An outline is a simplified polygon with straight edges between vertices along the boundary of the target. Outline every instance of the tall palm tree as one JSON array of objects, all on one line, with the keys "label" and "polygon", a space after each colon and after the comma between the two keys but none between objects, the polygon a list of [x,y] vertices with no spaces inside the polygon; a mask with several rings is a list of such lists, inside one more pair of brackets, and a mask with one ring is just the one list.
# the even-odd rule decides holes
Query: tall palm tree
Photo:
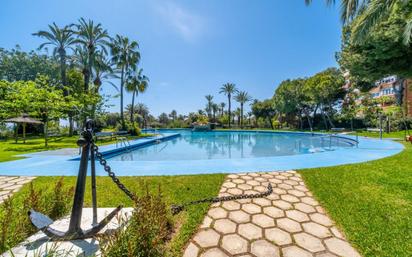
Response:
[{"label": "tall palm tree", "polygon": [[110,45],[112,56],[112,61],[116,64],[120,71],[120,113],[121,123],[124,130],[125,126],[125,122],[124,117],[123,110],[124,92],[123,94],[126,77],[129,73],[133,73],[137,69],[137,65],[140,60],[140,54],[138,50],[139,46],[136,41],[131,41],[126,37],[116,35]]},{"label": "tall palm tree", "polygon": [[118,92],[118,89],[114,83],[109,80],[112,78],[116,78],[112,64],[109,58],[102,52],[97,52],[95,60],[93,70],[93,76],[94,74],[93,80],[94,90],[93,90],[95,94],[98,94],[104,81],[112,85]]},{"label": "tall palm tree", "polygon": [[213,104],[212,100],[213,102],[213,95],[209,95],[211,94],[205,96],[205,97],[207,101],[207,106],[206,108],[209,120],[211,118],[212,104]]},{"label": "tall palm tree", "polygon": [[[75,40],[73,36],[73,31],[69,29],[69,26],[65,26],[60,28],[54,23],[48,26],[50,31],[38,31],[37,33],[33,33],[33,35],[38,36],[47,40],[46,42],[41,44],[39,47],[39,50],[48,45],[53,45],[53,55],[58,56],[60,64],[60,70],[61,84],[62,82],[64,96],[68,95],[66,75],[67,50],[74,44]],[[73,116],[69,113],[69,136],[73,136]]]},{"label": "tall palm tree", "polygon": [[[358,42],[363,42],[371,30],[378,24],[389,17],[390,13],[396,10],[398,4],[406,5],[410,2],[407,0],[343,0],[341,3],[341,21],[346,25],[352,22],[356,17],[360,17],[359,21],[355,25],[353,38]],[[403,36],[403,40],[406,45],[410,44],[412,40],[412,10],[410,10],[405,26]],[[325,0],[328,5],[335,3],[335,0]],[[305,0],[305,4],[310,4],[313,0]]]},{"label": "tall palm tree", "polygon": [[144,69],[140,69],[136,72],[134,71],[129,73],[129,77],[127,78],[126,85],[126,91],[132,93],[132,100],[130,116],[130,122],[134,122],[134,105],[135,97],[137,97],[139,93],[144,93],[147,89],[149,81],[148,77],[142,74],[143,70]]},{"label": "tall palm tree", "polygon": [[252,100],[252,97],[245,91],[240,91],[236,94],[235,99],[240,105],[240,125],[242,129],[243,127],[243,118],[244,104]]},{"label": "tall palm tree", "polygon": [[212,107],[213,117],[214,123],[216,120],[216,113],[218,113],[219,109],[219,105],[215,103],[212,103]]},{"label": "tall palm tree", "polygon": [[77,24],[71,25],[77,29],[73,32],[77,35],[77,39],[74,42],[81,45],[86,56],[84,56],[87,65],[83,71],[84,77],[84,90],[86,93],[89,89],[89,84],[92,77],[92,70],[95,63],[96,55],[100,50],[107,55],[107,50],[106,48],[109,44],[109,36],[107,30],[103,29],[100,23],[96,24],[91,20],[86,21],[84,18],[80,18]]},{"label": "tall palm tree", "polygon": [[228,124],[230,129],[231,125],[231,102],[232,94],[236,93],[237,91],[236,87],[234,83],[227,83],[223,85],[222,86],[219,93],[221,93],[225,94],[228,98],[228,114],[229,118],[228,120],[229,124]]}]

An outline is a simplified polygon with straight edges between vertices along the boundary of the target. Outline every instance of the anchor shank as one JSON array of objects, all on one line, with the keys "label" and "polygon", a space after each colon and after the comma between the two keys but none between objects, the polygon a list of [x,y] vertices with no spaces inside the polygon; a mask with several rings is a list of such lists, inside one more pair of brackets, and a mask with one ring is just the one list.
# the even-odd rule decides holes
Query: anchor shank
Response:
[{"label": "anchor shank", "polygon": [[81,221],[84,198],[85,187],[87,174],[88,165],[88,161],[90,149],[90,140],[85,139],[88,141],[82,147],[82,154],[79,169],[76,185],[73,205],[70,219],[70,223],[68,232],[69,234],[74,233],[82,233],[81,228]]},{"label": "anchor shank", "polygon": [[91,171],[91,179],[92,195],[92,199],[93,215],[93,219],[92,224],[93,226],[97,225],[97,203],[96,184],[96,174],[95,159],[95,155],[93,147],[91,147],[90,149],[90,153]]}]

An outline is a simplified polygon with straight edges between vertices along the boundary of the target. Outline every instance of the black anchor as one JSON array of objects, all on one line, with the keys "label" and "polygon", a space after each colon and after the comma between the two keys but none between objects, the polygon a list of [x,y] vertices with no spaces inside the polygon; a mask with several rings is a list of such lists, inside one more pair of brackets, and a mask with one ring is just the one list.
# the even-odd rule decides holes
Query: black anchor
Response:
[{"label": "black anchor", "polygon": [[[28,212],[32,224],[42,231],[44,233],[51,239],[56,241],[82,239],[93,237],[110,222],[122,208],[122,206],[118,206],[107,216],[98,223],[97,222],[97,211],[96,188],[95,156],[95,153],[91,146],[93,145],[93,120],[87,120],[85,128],[77,142],[78,146],[82,148],[82,152],[73,203],[68,231],[64,232],[51,228],[50,225],[53,224],[53,220],[41,213],[32,210]],[[84,197],[89,157],[91,162],[92,195],[93,219],[92,228],[85,230],[81,230],[82,208],[83,210]]]}]

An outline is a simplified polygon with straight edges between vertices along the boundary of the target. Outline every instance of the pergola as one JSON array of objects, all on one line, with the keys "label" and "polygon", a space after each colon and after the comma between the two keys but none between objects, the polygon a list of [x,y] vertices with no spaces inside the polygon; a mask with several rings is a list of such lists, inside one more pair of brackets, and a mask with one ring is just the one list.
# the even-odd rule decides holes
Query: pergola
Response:
[{"label": "pergola", "polygon": [[22,124],[23,128],[23,141],[25,144],[26,134],[26,124],[40,124],[44,123],[40,121],[32,118],[27,115],[28,114],[23,114],[22,116],[8,119],[5,120],[5,122],[14,123],[16,123],[16,140],[17,142],[18,128],[18,124]]}]

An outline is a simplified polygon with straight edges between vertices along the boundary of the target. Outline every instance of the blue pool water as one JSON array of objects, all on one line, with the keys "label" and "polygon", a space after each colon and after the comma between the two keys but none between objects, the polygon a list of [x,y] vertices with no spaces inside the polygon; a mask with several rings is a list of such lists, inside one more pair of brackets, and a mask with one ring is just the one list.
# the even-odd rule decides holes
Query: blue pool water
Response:
[{"label": "blue pool water", "polygon": [[160,134],[174,133],[178,133],[182,136],[165,141],[145,146],[129,152],[125,152],[110,158],[110,160],[117,161],[159,161],[182,160],[232,159],[237,159],[263,157],[295,155],[334,150],[343,147],[353,147],[353,141],[338,137],[330,137],[318,134],[313,135],[308,133],[270,133],[250,131],[225,131],[193,132],[190,130],[160,130]]}]

